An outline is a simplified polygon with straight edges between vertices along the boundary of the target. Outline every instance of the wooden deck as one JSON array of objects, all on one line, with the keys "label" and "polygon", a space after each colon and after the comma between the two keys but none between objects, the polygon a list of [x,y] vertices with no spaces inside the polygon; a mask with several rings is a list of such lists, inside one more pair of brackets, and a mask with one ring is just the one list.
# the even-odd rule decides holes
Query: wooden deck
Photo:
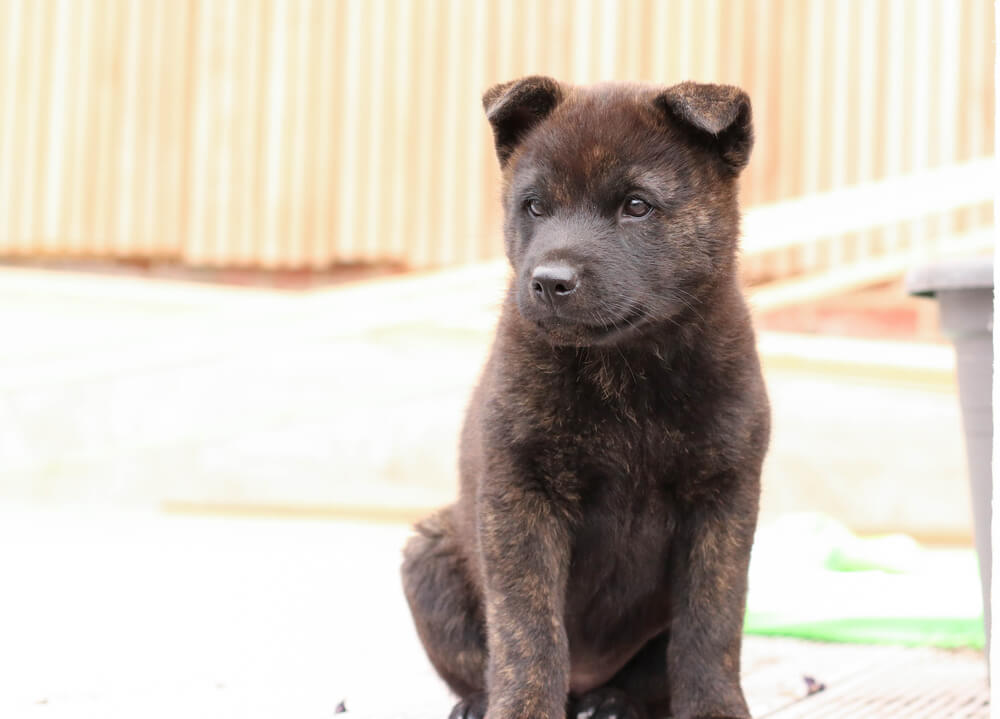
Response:
[{"label": "wooden deck", "polygon": [[770,638],[748,637],[744,645],[744,689],[754,717],[758,719],[841,719],[894,718],[960,719],[984,718],[989,716],[989,694],[985,661],[981,652],[939,650],[857,645],[829,644]]},{"label": "wooden deck", "polygon": [[[954,651],[867,645],[832,644],[781,638],[745,637],[743,658],[744,690],[754,719],[986,719],[989,715],[989,690],[983,653],[966,650]],[[423,675],[418,681],[404,680],[406,687],[414,687],[415,703],[408,709],[385,709],[360,700],[354,708],[349,695],[346,700],[347,716],[368,719],[445,719],[450,703],[428,675]]]},{"label": "wooden deck", "polygon": [[[981,652],[932,650],[882,646],[831,644],[778,638],[746,637],[744,643],[744,690],[754,719],[986,719],[989,715],[989,692],[985,660]],[[346,696],[347,719],[445,719],[453,700],[445,697],[436,677],[418,671],[418,675],[400,680],[400,689],[411,697],[412,704],[405,708]]]}]

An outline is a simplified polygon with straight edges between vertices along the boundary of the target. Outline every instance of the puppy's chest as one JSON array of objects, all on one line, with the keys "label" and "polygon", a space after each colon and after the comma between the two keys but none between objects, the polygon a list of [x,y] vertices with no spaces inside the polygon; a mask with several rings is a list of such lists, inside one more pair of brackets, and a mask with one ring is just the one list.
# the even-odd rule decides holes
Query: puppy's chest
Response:
[{"label": "puppy's chest", "polygon": [[616,573],[635,574],[666,556],[676,524],[676,512],[667,494],[652,484],[625,482],[599,481],[590,483],[581,496],[576,525],[573,531],[573,571],[581,575],[607,575]]},{"label": "puppy's chest", "polygon": [[651,488],[644,490],[622,485],[603,484],[591,487],[589,493],[583,497],[578,522],[574,530],[569,581],[567,589],[567,619],[576,647],[612,645],[618,640],[645,640],[650,627],[659,627],[666,617],[669,582],[669,555],[672,544],[677,541],[675,512],[663,495]]},{"label": "puppy's chest", "polygon": [[609,401],[582,407],[570,407],[560,419],[549,427],[549,431],[539,433],[542,446],[549,448],[547,455],[556,463],[549,469],[574,475],[582,485],[577,488],[585,493],[589,484],[613,484],[620,487],[633,487],[632,492],[669,488],[678,477],[700,475],[710,454],[710,420],[700,413],[679,405],[669,406],[648,402],[625,404]]},{"label": "puppy's chest", "polygon": [[577,469],[624,473],[634,478],[649,473],[661,474],[672,469],[681,469],[712,434],[714,403],[707,392],[700,390],[697,382],[652,367],[634,375],[616,367],[620,375],[608,379],[594,370],[561,373],[560,378],[525,402],[531,406],[526,415],[534,426],[528,430],[563,459],[574,463]]}]

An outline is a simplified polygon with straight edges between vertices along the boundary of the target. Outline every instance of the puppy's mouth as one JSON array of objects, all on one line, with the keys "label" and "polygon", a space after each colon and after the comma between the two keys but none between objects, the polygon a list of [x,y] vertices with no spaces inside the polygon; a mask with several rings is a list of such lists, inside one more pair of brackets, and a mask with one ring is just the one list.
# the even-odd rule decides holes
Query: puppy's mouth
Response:
[{"label": "puppy's mouth", "polygon": [[651,321],[648,314],[642,307],[634,306],[612,318],[607,318],[601,313],[591,313],[587,321],[581,321],[577,319],[557,316],[551,316],[535,321],[538,328],[558,344],[566,344],[578,346],[589,346],[613,344],[640,331]]},{"label": "puppy's mouth", "polygon": [[615,340],[622,336],[636,331],[642,328],[648,321],[648,314],[640,307],[633,307],[618,317],[598,324],[587,324],[583,325],[592,335],[598,344]]}]

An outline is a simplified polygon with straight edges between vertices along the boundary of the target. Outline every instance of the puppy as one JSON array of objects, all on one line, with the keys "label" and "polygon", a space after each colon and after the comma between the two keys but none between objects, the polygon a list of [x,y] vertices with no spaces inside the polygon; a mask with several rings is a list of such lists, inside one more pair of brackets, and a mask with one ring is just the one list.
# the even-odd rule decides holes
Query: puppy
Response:
[{"label": "puppy", "polygon": [[503,173],[505,251],[514,271],[489,359],[471,401],[461,439],[459,501],[419,524],[404,552],[403,585],[417,629],[432,665],[460,698],[451,717],[505,719],[665,717],[714,719],[750,717],[738,679],[749,557],[758,510],[760,472],[769,437],[769,410],[751,323],[737,278],[737,180],[752,147],[751,107],[747,95],[735,87],[685,83],[666,88],[615,84],[574,88],[545,77],[529,77],[491,88],[483,98]]}]

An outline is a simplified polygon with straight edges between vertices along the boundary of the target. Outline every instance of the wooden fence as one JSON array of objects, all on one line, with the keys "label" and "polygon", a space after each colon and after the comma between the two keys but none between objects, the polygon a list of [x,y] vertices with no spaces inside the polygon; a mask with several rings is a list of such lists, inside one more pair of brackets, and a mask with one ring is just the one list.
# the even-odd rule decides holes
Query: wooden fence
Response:
[{"label": "wooden fence", "polygon": [[[743,184],[746,205],[757,206],[974,160],[992,154],[993,2],[983,0],[266,0],[0,0],[0,256],[97,256],[176,261],[198,266],[322,268],[338,262],[399,261],[417,267],[454,264],[498,255],[498,171],[478,98],[487,85],[524,74],[545,73],[572,82],[621,79],[668,83],[690,78],[740,84],[754,100],[758,143]],[[988,202],[855,234],[871,247],[902,247],[915,238],[971,231],[991,221]]]}]

